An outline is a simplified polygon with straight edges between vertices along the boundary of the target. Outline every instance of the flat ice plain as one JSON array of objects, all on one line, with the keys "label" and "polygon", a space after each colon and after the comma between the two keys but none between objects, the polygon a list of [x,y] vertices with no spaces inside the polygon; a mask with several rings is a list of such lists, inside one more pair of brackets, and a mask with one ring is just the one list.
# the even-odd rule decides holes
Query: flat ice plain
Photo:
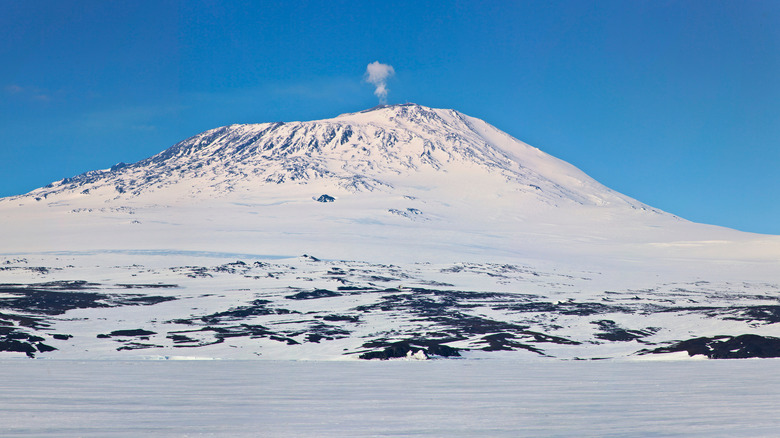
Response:
[{"label": "flat ice plain", "polygon": [[58,436],[102,437],[177,436],[363,437],[370,436],[589,436],[612,437],[641,436],[776,436],[780,427],[780,361],[772,359],[712,361],[564,361],[527,362],[498,359],[358,362],[250,361],[84,361],[26,360],[0,360],[0,437]]}]

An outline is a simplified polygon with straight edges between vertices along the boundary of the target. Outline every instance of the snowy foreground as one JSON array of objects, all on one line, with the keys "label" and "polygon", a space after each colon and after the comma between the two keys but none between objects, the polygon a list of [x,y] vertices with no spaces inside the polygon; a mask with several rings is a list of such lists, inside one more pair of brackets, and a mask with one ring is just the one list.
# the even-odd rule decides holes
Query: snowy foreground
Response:
[{"label": "snowy foreground", "polygon": [[632,362],[523,362],[500,360],[474,360],[335,362],[235,361],[106,361],[0,360],[0,433],[3,437],[32,436],[128,437],[139,436],[291,436],[334,437],[391,436],[598,436],[607,437],[644,436],[775,436],[780,425],[780,378],[777,359],[753,359],[732,361]]},{"label": "snowy foreground", "polygon": [[714,272],[705,278],[680,274],[674,282],[642,269],[616,272],[590,270],[558,264],[440,263],[389,264],[319,259],[311,256],[260,259],[234,253],[235,258],[212,255],[98,252],[91,255],[64,254],[0,259],[0,358],[24,357],[52,359],[173,359],[177,358],[319,360],[385,359],[399,356],[475,358],[506,354],[518,360],[627,358],[633,360],[665,355],[722,358],[779,356],[780,286],[777,281],[727,281]]}]

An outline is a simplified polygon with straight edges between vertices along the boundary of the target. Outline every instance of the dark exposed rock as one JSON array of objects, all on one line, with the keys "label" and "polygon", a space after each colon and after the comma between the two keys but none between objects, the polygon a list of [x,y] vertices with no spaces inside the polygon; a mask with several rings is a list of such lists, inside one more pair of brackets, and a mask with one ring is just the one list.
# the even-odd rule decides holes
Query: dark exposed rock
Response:
[{"label": "dark exposed rock", "polygon": [[318,322],[310,325],[308,329],[309,334],[313,335],[320,336],[320,339],[324,338],[328,340],[347,337],[350,335],[350,331],[338,326]]},{"label": "dark exposed rock", "polygon": [[57,350],[57,348],[50,346],[46,344],[41,343],[37,343],[36,346],[39,352],[46,352],[53,351]]},{"label": "dark exposed rock", "polygon": [[690,356],[699,355],[704,355],[711,359],[765,358],[780,357],[780,338],[748,334],[736,336],[725,336],[703,337],[686,340],[668,346],[650,350],[642,350],[638,354],[654,354],[686,351]]},{"label": "dark exposed rock", "polygon": [[623,342],[637,340],[651,335],[657,332],[658,328],[649,327],[642,330],[638,330],[624,329],[611,320],[592,321],[591,324],[595,324],[603,332],[594,334],[596,338],[608,341],[617,342]]},{"label": "dark exposed rock", "polygon": [[241,320],[253,316],[268,315],[280,313],[287,313],[290,311],[284,312],[280,312],[274,309],[269,309],[267,306],[271,301],[258,299],[253,301],[250,305],[242,306],[225,311],[199,317],[200,321],[210,324],[218,323],[227,320]]},{"label": "dark exposed rock", "polygon": [[55,282],[26,285],[12,284],[0,284],[0,292],[9,295],[0,299],[0,308],[10,309],[34,314],[53,315],[59,315],[74,309],[99,308],[132,305],[151,305],[166,301],[176,300],[176,297],[151,296],[136,294],[109,294],[98,292],[84,292],[83,289],[96,289],[99,285],[82,281],[74,282]]},{"label": "dark exposed rock", "polygon": [[326,203],[330,202],[334,202],[335,200],[335,198],[326,194],[324,194],[315,199],[318,202]]},{"label": "dark exposed rock", "polygon": [[524,349],[539,354],[544,355],[543,351],[530,345],[515,341],[516,336],[511,333],[498,333],[489,335],[483,337],[481,340],[489,345],[481,349],[484,351],[492,351]]},{"label": "dark exposed rock", "polygon": [[0,351],[15,352],[25,353],[29,357],[33,358],[37,350],[34,345],[30,343],[17,340],[12,340],[0,340]]},{"label": "dark exposed rock", "polygon": [[190,343],[197,342],[197,340],[184,335],[176,334],[170,334],[166,337],[171,340],[175,343]]},{"label": "dark exposed rock", "polygon": [[360,317],[355,315],[354,316],[350,315],[337,315],[333,314],[331,315],[319,316],[315,316],[315,318],[320,318],[326,321],[330,321],[334,322],[341,321],[356,323],[360,321]]},{"label": "dark exposed rock", "polygon": [[157,296],[133,295],[125,294],[127,295],[115,296],[111,296],[109,302],[110,307],[140,305],[152,305],[164,302],[173,301],[177,299],[176,297],[168,296]]},{"label": "dark exposed rock", "polygon": [[539,312],[554,313],[566,315],[585,316],[610,313],[631,313],[636,310],[625,306],[620,306],[591,302],[578,302],[569,301],[560,303],[544,302],[534,302],[510,304],[495,306],[496,309],[513,311],[522,313],[533,312]]},{"label": "dark exposed rock", "polygon": [[51,324],[45,322],[43,318],[34,316],[18,315],[0,313],[0,326],[13,326],[15,322],[18,326],[38,329],[47,327]]},{"label": "dark exposed rock", "polygon": [[225,264],[214,268],[214,272],[221,272],[225,273],[234,274],[240,271],[245,272],[251,268],[245,262],[238,260],[238,261]]},{"label": "dark exposed rock", "polygon": [[122,337],[143,337],[153,335],[158,333],[142,329],[130,329],[128,330],[119,330],[113,331],[109,334],[100,334],[96,336],[99,338]]},{"label": "dark exposed rock", "polygon": [[0,308],[10,309],[38,314],[57,315],[64,313],[69,310],[75,309],[109,307],[109,304],[104,301],[107,295],[94,292],[56,291],[37,289],[26,289],[2,287],[0,291],[12,296],[0,298]]},{"label": "dark exposed rock", "polygon": [[136,350],[152,348],[162,348],[162,345],[153,344],[149,344],[134,342],[129,342],[115,350],[119,351],[132,350]]},{"label": "dark exposed rock", "polygon": [[780,322],[780,305],[759,305],[757,306],[752,306],[738,307],[734,308],[731,316],[724,317],[724,319],[728,319],[746,321],[755,321],[770,324]]},{"label": "dark exposed rock", "polygon": [[696,313],[705,315],[709,317],[719,317],[729,320],[745,321],[769,324],[780,322],[780,305],[757,305],[753,306],[725,306],[721,307],[715,306],[674,306],[656,309],[657,311],[666,312],[675,312]]},{"label": "dark exposed rock", "polygon": [[420,340],[410,340],[387,343],[382,341],[375,341],[364,344],[364,347],[371,348],[383,348],[380,350],[370,351],[359,355],[359,358],[367,360],[376,359],[385,360],[393,358],[401,358],[416,354],[420,351],[424,353],[426,358],[433,356],[448,357],[455,357],[460,356],[459,350],[455,348],[432,341]]},{"label": "dark exposed rock", "polygon": [[312,291],[302,291],[295,294],[285,296],[285,298],[293,300],[306,300],[324,298],[335,297],[343,295],[337,292],[324,289],[316,289]]},{"label": "dark exposed rock", "polygon": [[145,284],[117,284],[117,286],[122,287],[128,289],[137,289],[158,288],[178,288],[179,286],[175,284],[151,283]]},{"label": "dark exposed rock", "polygon": [[[262,325],[246,324],[241,324],[237,325],[227,326],[210,325],[196,329],[188,330],[173,331],[169,332],[167,337],[176,340],[176,347],[198,347],[221,343],[225,341],[225,339],[237,337],[266,338],[286,343],[289,345],[299,344],[297,341],[283,334],[275,332]],[[199,341],[189,337],[185,334],[199,333],[212,332],[214,341]]]},{"label": "dark exposed rock", "polygon": [[56,350],[55,348],[43,343],[44,338],[23,331],[15,327],[4,326],[0,328],[0,351],[25,353],[28,357],[33,358],[37,352],[46,352]]}]

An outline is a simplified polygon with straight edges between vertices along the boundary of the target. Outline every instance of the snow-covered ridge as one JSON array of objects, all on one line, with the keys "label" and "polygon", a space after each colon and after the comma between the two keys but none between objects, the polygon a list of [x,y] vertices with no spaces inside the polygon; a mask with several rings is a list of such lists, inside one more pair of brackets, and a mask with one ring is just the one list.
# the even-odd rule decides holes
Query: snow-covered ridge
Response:
[{"label": "snow-covered ridge", "polygon": [[232,125],[209,130],[185,140],[151,157],[132,164],[119,163],[109,169],[92,171],[56,182],[25,195],[40,199],[63,194],[94,195],[96,191],[109,198],[125,199],[177,185],[192,187],[190,193],[199,196],[222,196],[239,188],[257,190],[268,184],[305,183],[315,180],[329,180],[350,191],[369,191],[384,187],[392,187],[394,177],[408,174],[433,173],[464,174],[464,179],[475,172],[499,175],[516,186],[516,190],[531,193],[547,204],[571,203],[587,205],[620,205],[647,209],[643,204],[606,188],[574,167],[518,140],[482,121],[452,110],[430,108],[414,104],[375,107],[362,112],[346,114],[330,119],[302,122]]}]

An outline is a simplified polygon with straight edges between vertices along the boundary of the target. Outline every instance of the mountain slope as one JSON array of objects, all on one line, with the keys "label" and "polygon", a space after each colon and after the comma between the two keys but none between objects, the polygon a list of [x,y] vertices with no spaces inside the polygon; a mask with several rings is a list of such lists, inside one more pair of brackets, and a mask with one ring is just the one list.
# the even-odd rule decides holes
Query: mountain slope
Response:
[{"label": "mountain slope", "polygon": [[264,185],[291,182],[303,183],[319,180],[336,181],[340,186],[353,191],[370,190],[389,185],[385,180],[408,173],[455,172],[475,169],[501,175],[519,191],[534,193],[538,199],[548,203],[571,202],[592,205],[626,204],[637,207],[643,205],[602,186],[577,169],[505,134],[484,122],[451,110],[441,110],[409,104],[383,107],[320,121],[227,126],[207,131],[184,141],[152,157],[130,165],[121,163],[107,170],[90,172],[51,184],[28,195],[40,198],[65,194],[87,194],[105,188],[113,189],[118,198],[128,198],[179,184],[191,184],[198,194],[221,195],[239,188],[257,188]]}]

